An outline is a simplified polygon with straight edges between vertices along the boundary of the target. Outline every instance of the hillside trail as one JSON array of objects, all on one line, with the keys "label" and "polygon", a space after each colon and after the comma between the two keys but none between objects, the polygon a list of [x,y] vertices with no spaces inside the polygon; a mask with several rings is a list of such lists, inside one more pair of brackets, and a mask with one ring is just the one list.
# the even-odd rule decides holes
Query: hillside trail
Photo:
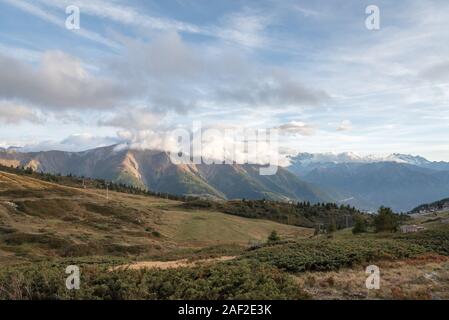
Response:
[{"label": "hillside trail", "polygon": [[217,258],[201,259],[202,260],[191,261],[187,259],[183,259],[171,261],[141,261],[134,263],[119,266],[111,268],[110,270],[124,270],[131,269],[129,270],[152,269],[162,269],[162,270],[179,268],[184,267],[195,267],[201,265],[209,264],[214,263],[228,261],[232,260],[236,258],[236,256],[222,256]]}]

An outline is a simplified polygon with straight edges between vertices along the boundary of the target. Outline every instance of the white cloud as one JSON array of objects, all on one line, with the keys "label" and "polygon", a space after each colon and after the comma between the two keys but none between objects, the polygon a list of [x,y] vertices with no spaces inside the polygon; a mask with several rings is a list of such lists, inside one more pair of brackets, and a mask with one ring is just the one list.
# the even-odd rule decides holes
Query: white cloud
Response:
[{"label": "white cloud", "polygon": [[316,17],[322,15],[319,11],[318,13],[318,11],[303,7],[299,5],[293,5],[292,8],[297,11],[301,13],[303,16],[308,17]]},{"label": "white cloud", "polygon": [[122,42],[127,51],[124,59],[118,59],[112,63],[110,69],[115,70],[118,78],[125,78],[136,87],[145,90],[150,104],[154,110],[163,111],[174,110],[180,113],[194,110],[200,106],[210,106],[214,105],[224,108],[238,108],[244,106],[254,108],[265,106],[280,108],[287,106],[301,107],[306,106],[319,106],[329,99],[327,93],[322,90],[306,87],[298,76],[282,68],[262,64],[254,62],[243,53],[237,53],[223,48],[198,45],[194,47],[185,42],[177,32],[169,32],[158,36],[149,43],[123,37]]},{"label": "white cloud", "polygon": [[279,129],[283,134],[295,135],[300,134],[298,135],[303,135],[307,136],[311,135],[315,133],[315,127],[311,125],[301,121],[291,121],[293,122],[285,123],[275,128]]},{"label": "white cloud", "polygon": [[[40,7],[25,1],[7,0],[0,0],[21,10],[37,17],[52,24],[60,27],[65,29],[65,20],[45,10]],[[80,29],[75,31],[68,31],[92,41],[114,48],[118,48],[118,45],[114,42],[110,40],[105,38],[99,34],[91,31],[90,31],[84,27]],[[64,5],[64,10],[66,7]]]},{"label": "white cloud", "polygon": [[268,26],[271,19],[266,16],[244,10],[245,11],[231,14],[223,18],[220,26],[217,27],[213,32],[216,36],[221,38],[226,41],[234,42],[244,47],[255,48],[260,48],[265,46],[269,39],[264,35],[264,31]]},{"label": "white cloud", "polygon": [[48,109],[59,110],[67,108],[82,108],[80,109],[113,107],[121,100],[128,96],[124,87],[116,81],[92,75],[79,60],[60,51],[48,51],[43,54],[37,67],[0,54],[0,96],[4,98],[22,100],[37,106]]},{"label": "white cloud", "polygon": [[139,11],[129,6],[121,5],[110,1],[96,0],[37,0],[40,2],[55,8],[64,9],[69,5],[74,5],[79,7],[82,14],[86,14],[102,18],[110,19],[110,20],[127,25],[131,25],[159,30],[174,30],[183,32],[196,33],[201,32],[200,28],[194,25],[177,20],[151,16],[140,13]]},{"label": "white cloud", "polygon": [[31,144],[27,144],[23,146],[20,150],[24,152],[28,152],[47,151],[54,150],[75,152],[84,151],[90,149],[101,147],[108,146],[119,143],[121,141],[114,137],[101,137],[93,135],[89,133],[82,133],[78,134],[74,134],[60,141],[51,140],[43,141]]},{"label": "white cloud", "polygon": [[[287,132],[307,132],[309,123],[330,123],[311,135],[300,137],[286,135],[281,138],[293,141],[289,147],[306,147],[316,151],[330,149],[362,151],[371,150],[416,148],[415,152],[438,146],[446,154],[447,129],[449,92],[447,84],[449,41],[447,30],[448,3],[436,0],[425,4],[414,0],[382,6],[381,30],[372,33],[364,28],[362,11],[355,3],[342,6],[326,3],[317,13],[315,4],[292,8],[292,2],[280,5],[269,4],[271,10],[257,11],[244,8],[218,13],[221,17],[211,24],[194,25],[166,17],[158,17],[142,5],[132,7],[121,2],[54,0],[20,1],[4,0],[50,23],[61,25],[64,5],[77,3],[96,29],[109,31],[117,26],[115,22],[126,28],[128,38],[115,34],[114,42],[121,49],[106,57],[93,46],[83,53],[90,63],[97,65],[90,69],[74,57],[47,55],[48,61],[31,51],[6,49],[8,58],[0,57],[0,98],[47,111],[69,110],[87,118],[92,115],[91,123],[131,130],[159,130],[160,117],[177,112],[173,118],[179,123],[201,118],[212,123],[245,124],[270,127],[280,122]],[[378,123],[395,123],[395,128],[386,133],[388,127]],[[288,123],[295,119],[302,119],[305,125]],[[300,14],[301,21],[282,20],[287,16],[294,19]],[[102,127],[95,130],[110,132],[114,128]],[[38,44],[20,42],[30,49]],[[148,138],[148,146],[159,145]],[[96,24],[92,18],[105,19]],[[145,40],[132,38],[136,33]],[[8,43],[20,43],[10,38]],[[202,8],[201,13],[206,13],[209,9]],[[52,42],[54,33],[47,39]]]},{"label": "white cloud", "polygon": [[12,125],[22,123],[20,122],[43,123],[44,120],[34,109],[29,106],[11,101],[0,101],[0,123]]},{"label": "white cloud", "polygon": [[[194,47],[185,42],[177,32],[169,32],[159,36],[148,43],[123,37],[121,41],[127,51],[125,56],[105,61],[105,67],[87,66],[79,59],[60,51],[51,51],[43,52],[36,63],[26,63],[11,57],[0,55],[0,98],[13,99],[26,102],[47,111],[77,110],[81,109],[110,111],[139,101],[148,106],[146,111],[141,108],[133,111],[135,115],[122,122],[124,125],[134,119],[140,128],[147,119],[148,113],[165,113],[173,111],[183,114],[212,106],[223,108],[236,109],[241,107],[256,108],[267,107],[282,108],[288,106],[300,107],[321,105],[329,98],[324,91],[308,88],[302,84],[298,77],[282,69],[253,62],[243,54],[236,54],[232,51],[200,46]],[[103,117],[100,123],[105,124],[114,122],[112,118],[107,119]]]},{"label": "white cloud", "polygon": [[445,61],[438,62],[429,66],[420,72],[420,75],[424,78],[434,82],[444,81],[448,81],[449,79],[449,61],[445,59]]},{"label": "white cloud", "polygon": [[[243,130],[239,131],[233,130],[235,128],[210,127],[208,128],[203,128],[201,136],[196,132],[195,137],[191,131],[189,143],[198,145],[201,140],[201,151],[200,155],[204,161],[214,161],[219,164],[226,159],[231,159],[240,164],[246,163],[255,164],[267,164],[271,159],[276,159],[279,165],[283,166],[288,164],[287,155],[279,151],[277,142],[263,141],[258,140],[256,149],[250,152],[243,147],[245,142],[247,143],[250,131]],[[121,142],[116,149],[135,149],[160,150],[169,152],[178,153],[179,149],[178,137],[175,131],[167,129],[165,130],[124,130],[117,132]],[[230,128],[230,131],[225,130]]]},{"label": "white cloud", "polygon": [[158,113],[154,113],[146,108],[139,107],[131,108],[127,108],[125,107],[126,111],[118,112],[110,117],[99,121],[99,125],[104,126],[109,126],[118,128],[142,130],[155,129],[160,128],[162,119],[162,115]]},{"label": "white cloud", "polygon": [[2,54],[9,57],[18,59],[22,61],[31,62],[29,63],[34,63],[40,60],[41,56],[41,52],[33,50],[21,48],[19,47],[10,46],[0,43],[0,50],[1,54]]},{"label": "white cloud", "polygon": [[349,120],[343,120],[337,128],[337,131],[347,131],[352,129],[352,122]]},{"label": "white cloud", "polygon": [[[143,13],[139,10],[130,6],[119,4],[113,2],[100,0],[37,0],[41,3],[53,8],[64,9],[69,5],[75,5],[79,7],[82,14],[86,14],[113,21],[124,25],[147,29],[157,30],[166,32],[169,31],[198,34],[215,37],[244,47],[255,48],[259,48],[266,44],[268,40],[264,35],[264,31],[272,20],[268,17],[248,9],[238,12],[232,13],[222,18],[218,25],[199,26],[194,24],[158,16],[153,16]],[[43,11],[38,8],[31,11]]]}]

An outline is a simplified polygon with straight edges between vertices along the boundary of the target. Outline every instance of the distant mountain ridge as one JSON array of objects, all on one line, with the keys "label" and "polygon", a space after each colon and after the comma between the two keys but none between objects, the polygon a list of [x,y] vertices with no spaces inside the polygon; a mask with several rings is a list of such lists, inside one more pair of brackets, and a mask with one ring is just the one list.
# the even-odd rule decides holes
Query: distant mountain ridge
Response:
[{"label": "distant mountain ridge", "polygon": [[352,153],[332,154],[313,154],[301,153],[296,156],[290,158],[291,164],[288,169],[304,180],[317,185],[340,202],[350,204],[366,210],[374,211],[381,205],[388,206],[397,211],[408,211],[419,204],[434,201],[449,196],[449,162],[432,162],[422,157],[395,153],[385,157],[378,157],[372,156],[362,157]]},{"label": "distant mountain ridge", "polygon": [[345,152],[343,153],[299,153],[296,155],[289,157],[290,163],[289,170],[299,175],[305,174],[310,171],[316,168],[331,167],[337,164],[346,163],[371,163],[390,162],[414,165],[420,167],[436,170],[449,171],[449,162],[439,161],[430,161],[423,157],[418,155],[412,155],[396,153],[384,156],[379,156],[373,155],[363,156],[350,152]]},{"label": "distant mountain ridge", "polygon": [[303,181],[285,169],[279,168],[276,175],[268,176],[259,175],[259,165],[224,165],[220,164],[208,165],[203,164],[197,165],[191,164],[175,165],[170,160],[169,154],[163,151],[124,149],[113,146],[108,146],[81,152],[49,151],[41,152],[18,152],[14,150],[6,150],[0,151],[0,164],[8,166],[18,166],[31,167],[33,170],[52,173],[68,174],[105,179],[149,189],[156,192],[165,192],[174,194],[193,195],[223,199],[261,199],[286,200],[319,202],[332,200],[329,196],[312,185]]}]

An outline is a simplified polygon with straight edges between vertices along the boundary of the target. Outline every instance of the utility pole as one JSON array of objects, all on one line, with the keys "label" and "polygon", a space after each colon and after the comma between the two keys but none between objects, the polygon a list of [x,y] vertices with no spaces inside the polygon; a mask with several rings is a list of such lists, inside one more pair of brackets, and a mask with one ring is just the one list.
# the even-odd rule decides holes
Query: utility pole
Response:
[{"label": "utility pole", "polygon": [[322,234],[324,231],[325,230],[324,225],[323,223],[316,223],[316,229],[318,230],[318,234]]},{"label": "utility pole", "polygon": [[106,183],[106,195],[107,201],[109,198],[108,193],[108,189],[109,183]]}]

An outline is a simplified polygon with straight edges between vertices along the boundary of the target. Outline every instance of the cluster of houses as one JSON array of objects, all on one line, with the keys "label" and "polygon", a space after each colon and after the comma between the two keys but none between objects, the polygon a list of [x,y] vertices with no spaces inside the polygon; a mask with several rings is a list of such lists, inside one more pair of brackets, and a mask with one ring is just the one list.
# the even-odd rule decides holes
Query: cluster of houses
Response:
[{"label": "cluster of houses", "polygon": [[[400,231],[403,233],[412,233],[421,231],[426,229],[425,227],[418,225],[415,224],[411,225],[401,225],[400,227]],[[440,223],[445,224],[449,224],[449,218],[445,218],[447,219],[438,219]]]},{"label": "cluster of houses", "polygon": [[442,207],[431,207],[426,209],[422,209],[417,213],[421,214],[436,213],[446,212],[449,211],[449,202],[447,202],[443,204]]},{"label": "cluster of houses", "polygon": [[401,225],[400,227],[400,231],[403,233],[412,233],[421,231],[425,229],[424,227],[416,225]]}]

